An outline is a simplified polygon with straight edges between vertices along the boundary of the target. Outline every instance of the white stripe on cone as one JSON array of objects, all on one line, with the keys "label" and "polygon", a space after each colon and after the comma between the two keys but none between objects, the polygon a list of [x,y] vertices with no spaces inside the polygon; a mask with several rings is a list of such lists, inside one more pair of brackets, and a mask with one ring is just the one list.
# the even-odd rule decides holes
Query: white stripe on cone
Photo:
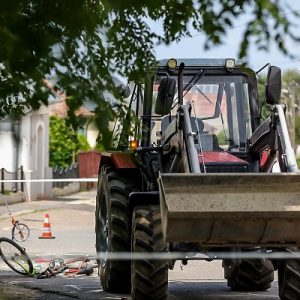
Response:
[{"label": "white stripe on cone", "polygon": [[38,237],[41,239],[53,239],[56,238],[52,236],[51,231],[50,225],[49,216],[48,214],[45,214],[44,223],[43,229],[42,236]]}]

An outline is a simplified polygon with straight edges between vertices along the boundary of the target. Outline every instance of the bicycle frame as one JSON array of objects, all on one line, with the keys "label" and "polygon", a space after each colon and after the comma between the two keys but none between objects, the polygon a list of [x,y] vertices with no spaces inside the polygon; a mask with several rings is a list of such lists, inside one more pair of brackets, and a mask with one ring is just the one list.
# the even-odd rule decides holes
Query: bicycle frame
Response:
[{"label": "bicycle frame", "polygon": [[[97,266],[97,265],[88,266],[87,263],[91,260],[87,257],[78,257],[76,258],[71,259],[64,261],[63,259],[57,258],[49,262],[49,266],[42,272],[37,274],[37,278],[40,279],[49,278],[54,276],[60,273],[64,273],[64,275],[69,276],[74,276],[78,274],[84,274],[89,275],[93,273],[93,268]],[[77,263],[78,261],[79,265],[75,267],[76,266],[72,266],[72,264]]]}]

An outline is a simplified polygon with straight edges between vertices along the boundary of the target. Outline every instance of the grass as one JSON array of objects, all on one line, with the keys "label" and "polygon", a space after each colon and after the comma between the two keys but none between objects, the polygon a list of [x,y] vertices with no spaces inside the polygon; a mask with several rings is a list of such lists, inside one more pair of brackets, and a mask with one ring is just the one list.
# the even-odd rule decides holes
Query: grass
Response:
[{"label": "grass", "polygon": [[300,157],[297,157],[296,159],[298,168],[300,169]]}]

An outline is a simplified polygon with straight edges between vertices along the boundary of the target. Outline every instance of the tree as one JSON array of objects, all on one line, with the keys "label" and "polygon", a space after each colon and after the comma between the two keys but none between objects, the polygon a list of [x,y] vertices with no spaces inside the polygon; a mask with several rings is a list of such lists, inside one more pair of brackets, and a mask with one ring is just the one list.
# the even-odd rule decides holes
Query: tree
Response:
[{"label": "tree", "polygon": [[272,106],[267,103],[266,100],[266,88],[267,76],[264,74],[259,74],[257,80],[258,97],[260,109],[260,118],[263,120],[270,116]]},{"label": "tree", "polygon": [[299,111],[300,99],[299,95],[300,91],[300,73],[295,69],[290,69],[285,71],[282,77],[283,97],[283,101],[286,105],[286,110],[287,122],[289,129],[292,144],[295,148],[300,142],[300,130],[299,126],[300,122],[300,116]]},{"label": "tree", "polygon": [[[0,4],[0,76],[1,80],[0,97],[0,118],[12,113],[21,114],[32,109],[37,109],[42,103],[46,105],[50,90],[45,87],[43,80],[56,77],[56,88],[66,93],[69,107],[69,119],[73,127],[77,126],[74,112],[85,100],[91,100],[98,104],[98,111],[105,111],[105,119],[100,122],[101,128],[109,128],[108,123],[115,119],[120,110],[125,114],[123,106],[111,74],[119,74],[130,79],[143,77],[155,64],[153,49],[156,43],[171,43],[191,34],[192,29],[200,32],[206,37],[205,48],[221,44],[227,33],[234,25],[234,20],[243,15],[246,11],[251,12],[251,20],[246,24],[244,35],[241,39],[239,57],[246,60],[249,43],[255,43],[259,49],[267,49],[270,41],[274,40],[281,51],[288,55],[292,55],[285,46],[286,37],[297,40],[291,29],[291,25],[285,14],[290,8],[283,5],[283,1],[225,0],[214,1],[210,0],[171,0],[163,2],[156,0],[150,1],[62,0],[2,0]],[[153,32],[148,24],[149,20],[162,22],[164,33],[160,34]],[[117,100],[113,102],[107,99],[107,93],[113,94]],[[103,134],[103,140],[107,139],[107,134]],[[296,11],[291,13],[298,17]]]},{"label": "tree", "polygon": [[81,135],[76,134],[73,129],[68,126],[66,120],[53,116],[50,119],[50,137],[49,142],[50,162],[50,166],[55,167],[67,167],[75,162],[75,157],[79,150],[89,150],[90,147],[85,137]]},{"label": "tree", "polygon": [[[299,98],[300,90],[300,73],[295,69],[290,69],[285,71],[282,75],[282,87],[281,102],[286,105],[286,118],[291,140],[293,146],[300,143],[300,109],[299,111],[300,103],[300,96]],[[264,118],[270,115],[271,106],[265,103],[265,91],[266,75],[258,75],[258,92],[261,108],[262,106],[261,113],[262,117]]]},{"label": "tree", "polygon": [[299,106],[300,104],[300,100],[299,96],[297,97],[300,93],[300,73],[298,70],[294,69],[289,69],[285,71],[282,77],[282,87],[290,91],[290,92],[293,91],[294,92],[297,99],[295,104]]}]

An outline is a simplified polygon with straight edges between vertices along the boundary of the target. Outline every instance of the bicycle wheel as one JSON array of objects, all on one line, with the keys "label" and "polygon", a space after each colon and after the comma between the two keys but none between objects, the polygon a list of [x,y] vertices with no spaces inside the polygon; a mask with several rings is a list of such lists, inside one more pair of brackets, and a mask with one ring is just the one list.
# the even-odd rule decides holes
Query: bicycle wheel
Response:
[{"label": "bicycle wheel", "polygon": [[28,226],[26,224],[22,223],[17,223],[13,226],[12,233],[12,240],[14,240],[18,242],[21,242],[27,240],[30,234],[30,230]]},{"label": "bicycle wheel", "polygon": [[27,254],[26,255],[25,249],[20,246],[15,242],[7,238],[2,237],[4,238],[0,238],[0,255],[4,262],[13,270],[18,273],[22,275],[31,275],[33,272],[33,265],[31,260]]}]

